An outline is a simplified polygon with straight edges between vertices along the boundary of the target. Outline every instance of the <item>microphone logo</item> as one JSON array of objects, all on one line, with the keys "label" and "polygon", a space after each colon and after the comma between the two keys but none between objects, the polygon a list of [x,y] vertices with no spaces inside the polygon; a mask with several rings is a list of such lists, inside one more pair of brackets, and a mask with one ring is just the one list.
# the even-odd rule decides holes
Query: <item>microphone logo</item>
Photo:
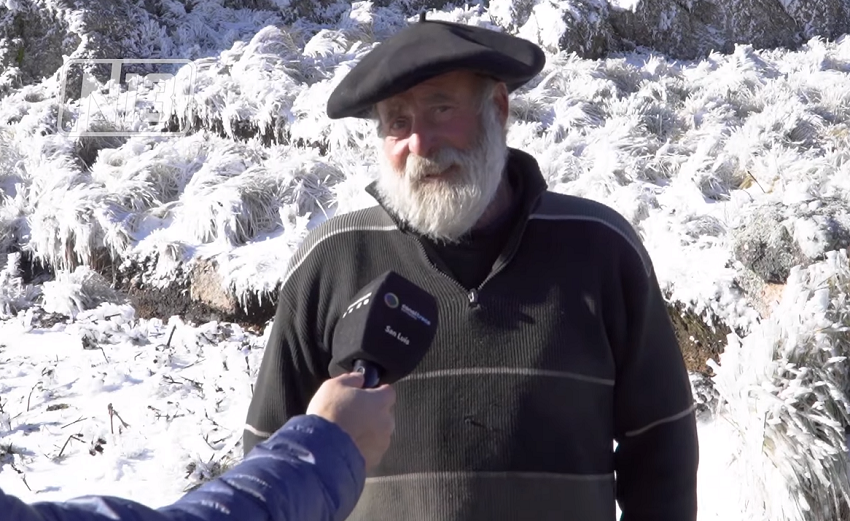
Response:
[{"label": "microphone logo", "polygon": [[393,309],[398,308],[400,302],[398,298],[394,293],[389,292],[384,295],[384,301],[387,306]]}]

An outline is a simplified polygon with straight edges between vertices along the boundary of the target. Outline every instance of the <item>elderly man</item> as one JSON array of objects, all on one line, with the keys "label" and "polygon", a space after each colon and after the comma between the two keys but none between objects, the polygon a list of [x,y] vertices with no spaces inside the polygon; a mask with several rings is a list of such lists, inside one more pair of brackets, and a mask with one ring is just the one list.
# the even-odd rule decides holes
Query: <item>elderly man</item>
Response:
[{"label": "elderly man", "polygon": [[279,306],[247,419],[246,449],[303,409],[310,394],[330,373],[333,329],[352,295],[377,275],[391,268],[431,292],[439,301],[440,328],[430,351],[411,375],[397,383],[396,432],[384,461],[370,474],[361,499],[349,519],[369,521],[613,520],[618,501],[625,521],[684,521],[696,519],[697,437],[690,384],[651,261],[636,233],[622,216],[602,204],[549,191],[533,156],[506,146],[509,94],[538,74],[544,66],[544,53],[530,42],[496,31],[445,22],[419,21],[376,47],[341,82],[328,101],[328,116],[373,118],[380,140],[380,175],[367,189],[378,205],[332,218],[308,236],[293,257],[280,292]]}]

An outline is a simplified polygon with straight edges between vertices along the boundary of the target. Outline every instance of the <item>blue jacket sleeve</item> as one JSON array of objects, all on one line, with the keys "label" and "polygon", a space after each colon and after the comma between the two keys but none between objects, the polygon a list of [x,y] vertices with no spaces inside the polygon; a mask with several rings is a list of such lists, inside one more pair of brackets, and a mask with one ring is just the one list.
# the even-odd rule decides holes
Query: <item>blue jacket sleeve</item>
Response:
[{"label": "blue jacket sleeve", "polygon": [[365,479],[365,462],[350,437],[336,425],[316,416],[295,416],[271,437],[259,444],[238,464],[225,473],[184,496],[173,504],[159,509],[152,509],[125,499],[103,496],[87,496],[60,503],[36,503],[29,505],[0,491],[0,512],[16,521],[280,521],[290,520],[311,521],[342,521],[350,514],[361,495]]}]

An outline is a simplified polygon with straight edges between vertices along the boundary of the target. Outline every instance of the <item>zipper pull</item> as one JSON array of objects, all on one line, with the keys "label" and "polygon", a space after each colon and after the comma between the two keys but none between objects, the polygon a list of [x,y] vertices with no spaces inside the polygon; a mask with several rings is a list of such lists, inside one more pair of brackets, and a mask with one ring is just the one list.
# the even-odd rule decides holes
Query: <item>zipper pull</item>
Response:
[{"label": "zipper pull", "polygon": [[468,299],[470,303],[471,306],[474,306],[478,304],[478,297],[479,297],[477,289],[473,288],[468,293]]}]

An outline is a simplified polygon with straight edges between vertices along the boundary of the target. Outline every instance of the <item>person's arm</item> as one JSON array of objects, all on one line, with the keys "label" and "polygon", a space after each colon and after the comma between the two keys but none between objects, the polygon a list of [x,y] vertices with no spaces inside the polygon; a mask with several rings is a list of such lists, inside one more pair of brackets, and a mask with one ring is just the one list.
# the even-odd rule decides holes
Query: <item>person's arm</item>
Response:
[{"label": "person's arm", "polygon": [[217,478],[190,492],[173,504],[159,509],[152,509],[130,500],[105,496],[88,496],[61,503],[40,502],[29,505],[0,491],[0,512],[16,521],[336,521],[344,520],[353,509],[362,491],[365,480],[365,461],[351,437],[338,426],[318,416],[310,415],[293,418],[270,438],[256,446],[244,460]]},{"label": "person's arm", "polygon": [[325,349],[318,347],[321,342],[318,325],[321,321],[318,311],[317,298],[308,291],[303,291],[291,280],[280,290],[278,304],[271,331],[253,390],[253,394],[248,410],[243,437],[243,453],[247,455],[255,445],[277,430],[291,417],[305,413],[309,401],[323,381],[329,378],[328,367],[330,355]]},{"label": "person's arm", "polygon": [[618,366],[615,387],[615,439],[618,444],[615,454],[617,497],[622,513],[621,521],[696,521],[697,504],[696,483],[699,454],[694,404],[690,380],[654,270],[646,252],[641,249],[623,256],[619,281],[623,297],[623,324],[616,356]]}]

